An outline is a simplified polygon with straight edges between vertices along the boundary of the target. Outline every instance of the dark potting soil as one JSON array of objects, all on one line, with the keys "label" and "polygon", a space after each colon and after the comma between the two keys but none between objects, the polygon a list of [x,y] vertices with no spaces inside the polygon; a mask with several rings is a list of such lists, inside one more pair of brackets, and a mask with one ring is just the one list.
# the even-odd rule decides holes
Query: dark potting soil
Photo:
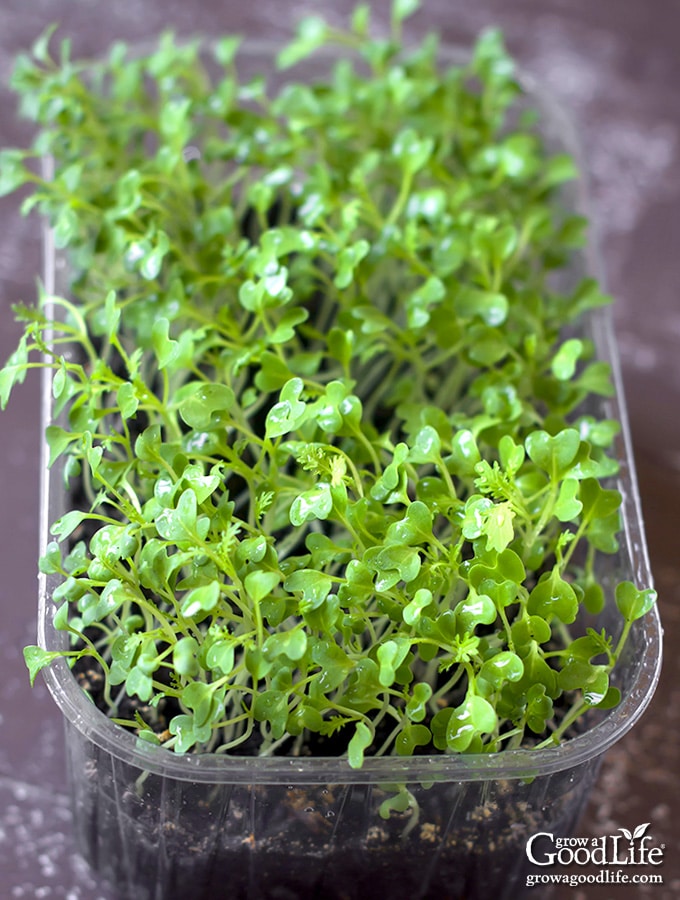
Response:
[{"label": "dark potting soil", "polygon": [[546,787],[518,782],[496,782],[489,790],[480,784],[438,784],[428,789],[414,788],[420,808],[416,822],[407,811],[382,820],[376,813],[390,786],[352,785],[303,786],[283,785],[206,785],[171,782],[149,774],[134,779],[134,772],[112,771],[109,755],[92,756],[85,767],[87,777],[76,783],[77,827],[86,858],[118,889],[123,900],[316,900],[362,900],[371,895],[395,900],[477,900],[515,898],[524,879],[526,840],[543,829],[564,836],[572,830],[595,770],[579,786],[551,786],[543,804],[536,800]]}]

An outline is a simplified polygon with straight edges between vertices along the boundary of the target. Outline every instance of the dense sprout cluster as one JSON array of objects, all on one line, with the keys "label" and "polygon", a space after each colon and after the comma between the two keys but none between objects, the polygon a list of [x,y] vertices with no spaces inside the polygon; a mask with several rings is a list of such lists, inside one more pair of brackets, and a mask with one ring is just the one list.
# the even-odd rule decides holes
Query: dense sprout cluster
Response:
[{"label": "dense sprout cluster", "polygon": [[[57,626],[73,637],[64,655],[27,647],[32,676],[57,655],[92,658],[102,673],[109,714],[146,740],[182,751],[302,753],[325,741],[359,767],[365,754],[490,751],[557,740],[586,709],[618,702],[609,678],[633,620],[648,611],[654,595],[624,582],[616,593],[624,624],[617,639],[603,632],[569,633],[582,608],[597,613],[605,600],[595,565],[598,554],[616,552],[620,495],[605,482],[617,469],[610,450],[619,425],[598,415],[596,398],[611,394],[610,371],[581,332],[584,314],[608,301],[593,280],[569,276],[585,223],[559,203],[563,184],[577,175],[570,156],[549,154],[498,33],[484,33],[465,64],[443,65],[433,37],[406,51],[400,39],[402,20],[414,4],[396,2],[389,39],[370,36],[367,7],[358,8],[346,33],[310,17],[278,61],[291,78],[241,77],[239,41],[222,38],[206,61],[198,44],[179,46],[169,34],[145,57],[117,44],[104,63],[73,62],[65,42],[55,61],[46,34],[13,73],[23,111],[40,125],[33,148],[0,155],[0,192],[33,186],[24,206],[48,217],[73,274],[69,297],[43,297],[40,310],[17,310],[26,327],[19,347],[0,374],[1,401],[31,367],[50,366],[56,416],[46,433],[52,464],[59,462],[75,505],[56,522],[41,568],[63,576],[54,596]],[[39,176],[31,161],[48,156],[54,161],[53,178]],[[120,715],[125,697],[137,700],[137,714]]]}]

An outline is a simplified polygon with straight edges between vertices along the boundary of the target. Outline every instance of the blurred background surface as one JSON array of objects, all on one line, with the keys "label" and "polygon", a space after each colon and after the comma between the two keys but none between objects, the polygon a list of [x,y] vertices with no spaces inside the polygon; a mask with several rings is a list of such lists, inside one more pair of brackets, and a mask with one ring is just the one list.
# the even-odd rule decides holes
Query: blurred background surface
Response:
[{"label": "blurred background surface", "polygon": [[[675,546],[680,516],[680,369],[677,352],[680,329],[680,0],[427,0],[409,24],[415,38],[435,29],[445,42],[467,46],[484,26],[499,25],[519,63],[549,90],[575,122],[583,148],[597,235],[609,291],[616,297],[615,320],[650,553],[666,634],[666,654],[660,687],[644,719],[606,758],[598,786],[577,834],[600,835],[650,822],[649,833],[665,844],[664,885],[564,888],[556,896],[575,900],[680,897],[680,652],[680,550]],[[63,755],[60,715],[40,681],[31,691],[21,657],[21,647],[35,640],[39,478],[39,379],[31,376],[0,418],[0,825],[0,896],[9,899],[109,900],[111,895],[95,881],[75,854],[71,839],[70,814],[63,778]],[[19,146],[30,138],[30,128],[17,117],[8,82],[16,53],[27,49],[48,23],[59,22],[59,36],[72,38],[74,56],[100,54],[115,40],[146,41],[170,27],[179,37],[235,32],[250,36],[286,39],[304,12],[321,11],[333,21],[343,20],[353,0],[220,2],[216,0],[3,0],[0,9],[0,146]],[[37,220],[18,216],[16,197],[0,199],[0,359],[3,363],[18,339],[10,304],[33,301],[42,260]],[[389,2],[372,2],[374,22],[385,30],[389,15]]]}]

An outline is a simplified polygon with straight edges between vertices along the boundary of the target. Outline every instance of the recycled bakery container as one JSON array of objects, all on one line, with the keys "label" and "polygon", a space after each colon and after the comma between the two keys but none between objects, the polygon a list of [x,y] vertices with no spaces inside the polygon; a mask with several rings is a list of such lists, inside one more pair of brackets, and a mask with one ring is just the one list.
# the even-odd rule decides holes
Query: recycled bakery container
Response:
[{"label": "recycled bakery container", "polygon": [[[538,831],[566,837],[573,833],[607,750],[632,728],[650,700],[658,678],[661,650],[661,626],[655,610],[636,623],[617,672],[622,703],[587,731],[551,749],[503,751],[499,754],[366,759],[361,770],[351,769],[344,758],[254,758],[182,755],[143,745],[100,712],[85,695],[63,659],[44,671],[48,686],[64,717],[68,770],[77,845],[85,859],[128,900],[208,900],[227,891],[230,898],[364,898],[368,893],[396,898],[514,898],[520,895],[529,866],[525,852],[527,840]],[[646,584],[649,577],[630,459],[622,459],[627,504],[626,553],[628,563]],[[62,635],[54,630],[49,578],[43,577],[40,598],[40,643],[49,650],[60,647]],[[408,807],[381,815],[381,807],[405,788],[418,806],[417,818]],[[45,499],[47,509],[58,510],[53,491]]]},{"label": "recycled bakery container", "polygon": [[[345,758],[297,758],[178,754],[145,744],[109,720],[86,696],[64,658],[44,670],[45,680],[64,717],[68,770],[78,848],[89,864],[127,900],[207,900],[222,896],[241,898],[352,900],[372,895],[398,898],[516,898],[522,892],[530,866],[525,852],[527,840],[539,830],[563,837],[572,834],[607,751],[633,727],[651,699],[659,675],[662,631],[655,610],[636,622],[614,676],[623,698],[617,708],[594,714],[583,731],[551,749],[506,750],[495,754],[367,758],[361,769],[352,769]],[[642,586],[652,585],[615,343],[609,315],[597,312],[587,324],[599,358],[611,363],[617,395],[604,401],[606,416],[623,424],[616,446],[620,468],[616,486],[623,495],[621,546],[617,555],[603,558],[601,578],[608,595],[604,611],[592,624],[616,632],[617,615],[612,593],[616,582],[627,578]],[[54,627],[56,576],[40,575],[39,643],[47,650],[63,649],[65,634]],[[50,524],[63,512],[65,499],[59,468],[44,465],[42,494],[42,541],[46,547]],[[49,231],[45,240],[47,294],[53,292],[65,260],[56,254]],[[561,116],[548,104],[547,127],[570,146]],[[43,426],[53,420],[49,372],[44,379]],[[540,90],[532,98],[546,109]]]}]

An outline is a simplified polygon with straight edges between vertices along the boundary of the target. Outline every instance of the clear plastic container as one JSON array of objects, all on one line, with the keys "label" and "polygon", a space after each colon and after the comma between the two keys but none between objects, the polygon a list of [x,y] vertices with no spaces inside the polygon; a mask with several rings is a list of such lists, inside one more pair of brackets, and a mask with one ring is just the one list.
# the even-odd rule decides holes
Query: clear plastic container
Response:
[{"label": "clear plastic container", "polygon": [[[63,659],[43,672],[50,691],[64,715],[68,765],[78,846],[85,859],[128,900],[207,900],[214,897],[247,898],[388,898],[517,898],[530,868],[525,852],[527,838],[542,830],[564,837],[573,832],[606,751],[632,728],[650,701],[659,676],[662,630],[656,609],[635,624],[614,678],[623,695],[620,705],[592,722],[592,728],[553,749],[504,751],[500,754],[367,759],[360,770],[351,769],[344,758],[245,758],[210,755],[180,755],[144,744],[106,718],[83,693]],[[616,451],[621,464],[617,486],[623,496],[623,533],[619,555],[603,558],[601,576],[608,593],[607,609],[591,624],[617,631],[612,587],[621,579],[635,580],[641,588],[652,583],[641,515],[619,367],[609,314],[595,314],[588,324],[600,358],[612,364],[617,395],[604,404],[603,414],[623,423]],[[39,643],[49,651],[63,646],[64,635],[53,628],[55,576],[40,575]],[[61,514],[64,500],[58,468],[49,469],[43,466],[42,539],[47,544],[49,523]],[[541,106],[550,131],[573,152],[573,139],[560,114],[534,89],[531,98]],[[49,233],[46,237],[45,281],[48,294],[60,280],[57,257]],[[419,809],[387,810],[384,803],[406,788]],[[44,382],[43,425],[51,420],[51,389],[49,375]],[[593,260],[585,257],[583,266],[592,270]]]}]

